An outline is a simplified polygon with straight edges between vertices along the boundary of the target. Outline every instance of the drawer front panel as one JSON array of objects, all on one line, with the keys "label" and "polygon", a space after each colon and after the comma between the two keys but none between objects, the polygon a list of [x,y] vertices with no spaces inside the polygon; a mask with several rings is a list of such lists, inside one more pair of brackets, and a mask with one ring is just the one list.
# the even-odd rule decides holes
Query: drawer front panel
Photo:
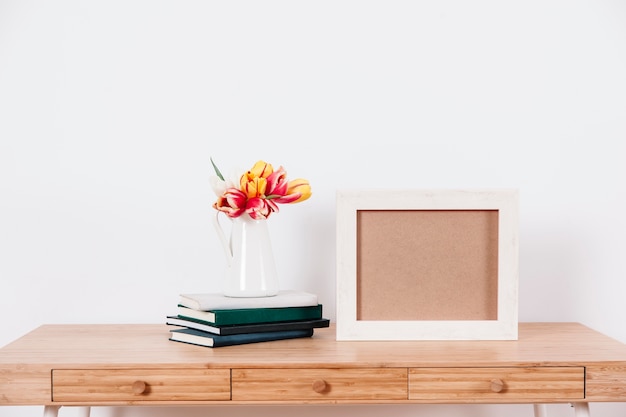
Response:
[{"label": "drawer front panel", "polygon": [[278,401],[303,400],[307,401],[322,400],[407,400],[407,368],[368,368],[366,369],[232,369],[232,399],[236,401]]},{"label": "drawer front panel", "polygon": [[414,400],[457,402],[499,402],[518,401],[522,402],[577,399],[584,399],[585,381],[584,367],[529,367],[527,368],[415,368],[409,370],[409,399]]},{"label": "drawer front panel", "polygon": [[131,370],[101,369],[99,370],[53,370],[52,383],[52,394],[54,402],[72,402],[76,401],[107,402],[175,401],[189,401],[230,400],[230,369],[211,370],[203,369],[179,369],[171,370],[141,369]]}]

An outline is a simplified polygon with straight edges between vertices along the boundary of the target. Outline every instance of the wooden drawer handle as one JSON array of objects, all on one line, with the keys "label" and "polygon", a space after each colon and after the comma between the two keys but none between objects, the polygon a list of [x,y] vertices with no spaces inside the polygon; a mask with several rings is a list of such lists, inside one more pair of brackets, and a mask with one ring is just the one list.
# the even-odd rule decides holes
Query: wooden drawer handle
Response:
[{"label": "wooden drawer handle", "polygon": [[133,394],[138,395],[140,395],[145,393],[147,388],[147,384],[143,381],[137,380],[139,381],[135,381],[132,385],[132,390]]},{"label": "wooden drawer handle", "polygon": [[500,379],[492,379],[491,382],[490,388],[492,392],[497,393],[502,392],[505,386],[504,382]]},{"label": "wooden drawer handle", "polygon": [[319,380],[315,380],[312,385],[313,390],[318,393],[323,393],[327,388],[327,382],[321,379],[317,379]]}]

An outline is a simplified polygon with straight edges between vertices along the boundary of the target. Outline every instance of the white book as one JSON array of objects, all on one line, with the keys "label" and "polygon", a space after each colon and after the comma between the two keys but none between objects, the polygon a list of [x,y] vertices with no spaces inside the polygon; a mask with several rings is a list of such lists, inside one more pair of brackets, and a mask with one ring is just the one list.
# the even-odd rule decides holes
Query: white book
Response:
[{"label": "white book", "polygon": [[180,297],[179,305],[196,310],[205,311],[232,309],[263,308],[297,307],[306,306],[316,306],[319,304],[317,295],[303,291],[291,290],[281,290],[277,295],[268,297],[248,297],[244,298],[232,297],[227,297],[220,293],[201,293],[181,294]]}]

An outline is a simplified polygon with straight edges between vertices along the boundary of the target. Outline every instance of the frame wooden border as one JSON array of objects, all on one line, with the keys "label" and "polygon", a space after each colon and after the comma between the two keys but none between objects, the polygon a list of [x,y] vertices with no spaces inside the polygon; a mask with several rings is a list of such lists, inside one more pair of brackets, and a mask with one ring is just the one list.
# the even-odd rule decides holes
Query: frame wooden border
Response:
[{"label": "frame wooden border", "polygon": [[[518,286],[519,252],[518,231],[519,223],[517,190],[498,190],[337,190],[337,287],[337,340],[516,340],[518,323]],[[482,210],[497,210],[497,317],[493,319],[466,320],[462,318],[449,320],[361,320],[357,318],[358,285],[357,268],[357,218],[359,211],[367,210],[403,211]],[[375,278],[383,283],[394,278],[382,273]],[[387,266],[381,265],[383,271]]]}]

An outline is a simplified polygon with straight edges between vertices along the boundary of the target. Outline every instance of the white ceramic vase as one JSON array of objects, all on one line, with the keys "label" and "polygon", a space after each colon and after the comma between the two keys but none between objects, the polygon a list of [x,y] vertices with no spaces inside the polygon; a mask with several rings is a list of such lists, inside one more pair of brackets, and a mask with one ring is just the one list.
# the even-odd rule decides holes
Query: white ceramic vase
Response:
[{"label": "white ceramic vase", "polygon": [[227,239],[226,234],[219,221],[219,211],[214,219],[214,225],[225,251],[228,263],[228,271],[222,290],[224,295],[230,297],[267,297],[276,295],[279,289],[278,280],[269,232],[267,220],[255,220],[244,214],[231,220],[230,238]]}]

